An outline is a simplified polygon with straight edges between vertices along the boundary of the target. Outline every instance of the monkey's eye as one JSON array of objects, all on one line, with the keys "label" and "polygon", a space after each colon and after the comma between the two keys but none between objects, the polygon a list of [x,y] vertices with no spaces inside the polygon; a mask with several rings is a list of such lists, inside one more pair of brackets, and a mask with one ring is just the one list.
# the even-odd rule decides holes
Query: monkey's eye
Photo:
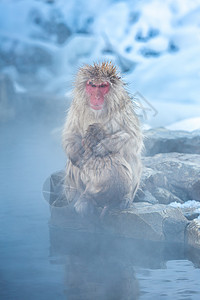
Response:
[{"label": "monkey's eye", "polygon": [[109,82],[105,81],[106,82],[102,82],[99,86],[99,88],[109,88]]},{"label": "monkey's eye", "polygon": [[89,85],[93,86],[91,87],[96,87],[95,83],[94,85],[91,81],[89,81]]}]

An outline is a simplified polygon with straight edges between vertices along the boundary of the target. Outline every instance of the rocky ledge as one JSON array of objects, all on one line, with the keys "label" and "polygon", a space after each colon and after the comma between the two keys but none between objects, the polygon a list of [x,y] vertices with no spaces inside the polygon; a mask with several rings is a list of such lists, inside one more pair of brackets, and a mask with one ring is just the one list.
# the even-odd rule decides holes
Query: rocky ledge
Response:
[{"label": "rocky ledge", "polygon": [[[169,206],[171,202],[183,203],[189,200],[195,200],[200,202],[200,160],[199,143],[200,139],[199,132],[188,133],[186,132],[174,132],[161,129],[156,130],[151,130],[147,132],[148,140],[146,144],[146,152],[149,156],[143,158],[144,169],[140,188],[136,196],[135,201],[129,209],[121,211],[119,210],[113,210],[99,224],[90,222],[82,219],[74,213],[73,209],[66,205],[63,190],[64,173],[63,171],[52,174],[48,183],[49,187],[51,191],[49,201],[51,205],[51,223],[55,225],[80,230],[92,231],[101,230],[120,236],[145,240],[155,241],[185,242],[190,246],[200,249],[200,220],[196,218],[200,214],[191,209],[191,213],[186,210],[176,207]],[[171,152],[172,148],[175,152]],[[188,144],[188,147],[183,146]]]},{"label": "rocky ledge", "polygon": [[160,241],[164,241],[184,243],[185,237],[185,229],[189,222],[185,217],[180,209],[161,204],[155,204],[155,205],[148,203],[143,202],[139,203],[133,203],[129,209],[121,211],[115,210],[110,211],[109,215],[106,215],[103,220],[90,220],[81,218],[74,212],[72,208],[67,206],[61,207],[51,207],[51,224],[59,227],[91,232],[103,231],[118,236],[143,240]]},{"label": "rocky ledge", "polygon": [[200,201],[200,155],[196,154],[170,153],[164,153],[160,154],[157,154],[152,157],[143,157],[143,163],[144,167],[140,189],[137,196],[136,201],[146,201],[152,203],[157,203],[168,204],[172,202],[177,202],[182,203],[189,200],[193,200]]},{"label": "rocky ledge", "polygon": [[152,156],[159,153],[167,153],[174,152],[183,153],[196,154],[200,154],[200,130],[196,130],[192,132],[182,131],[179,130],[177,131],[168,130],[164,128],[156,128],[158,129],[153,129],[145,131],[145,155],[148,156]]},{"label": "rocky ledge", "polygon": [[189,225],[187,226],[186,231],[186,243],[194,248],[199,249],[200,251],[200,219],[196,219],[192,221],[191,221]]}]

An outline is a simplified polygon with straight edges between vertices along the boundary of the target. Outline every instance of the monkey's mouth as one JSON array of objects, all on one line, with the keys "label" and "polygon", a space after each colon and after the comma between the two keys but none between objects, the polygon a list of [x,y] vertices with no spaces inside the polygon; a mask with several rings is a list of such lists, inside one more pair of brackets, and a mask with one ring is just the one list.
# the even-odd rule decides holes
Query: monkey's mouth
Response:
[{"label": "monkey's mouth", "polygon": [[101,110],[103,107],[103,105],[92,105],[91,103],[90,107],[95,110]]}]

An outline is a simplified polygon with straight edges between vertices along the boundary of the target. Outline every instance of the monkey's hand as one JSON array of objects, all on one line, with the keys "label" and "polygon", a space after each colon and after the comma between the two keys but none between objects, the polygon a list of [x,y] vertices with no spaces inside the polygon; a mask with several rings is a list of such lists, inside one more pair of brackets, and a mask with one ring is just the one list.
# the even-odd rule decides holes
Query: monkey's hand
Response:
[{"label": "monkey's hand", "polygon": [[102,140],[106,137],[106,135],[105,131],[99,123],[94,123],[90,125],[89,125],[85,135],[84,134],[83,140],[83,144],[86,149],[86,151],[90,150],[90,151]]},{"label": "monkey's hand", "polygon": [[124,132],[120,132],[113,134],[105,138],[100,142],[93,148],[93,153],[97,156],[103,156],[101,157],[114,153],[118,153],[120,150],[126,143],[131,137],[128,133]]},{"label": "monkey's hand", "polygon": [[95,146],[93,147],[92,152],[96,157],[103,157],[109,155],[111,153],[107,147],[105,142],[104,141],[104,140],[100,142]]},{"label": "monkey's hand", "polygon": [[69,159],[71,160],[72,164],[78,167],[80,167],[82,164],[83,157],[84,153],[84,149],[82,143],[82,139],[80,135],[79,135],[73,134],[75,135],[68,136],[65,142],[65,147],[66,153]]}]

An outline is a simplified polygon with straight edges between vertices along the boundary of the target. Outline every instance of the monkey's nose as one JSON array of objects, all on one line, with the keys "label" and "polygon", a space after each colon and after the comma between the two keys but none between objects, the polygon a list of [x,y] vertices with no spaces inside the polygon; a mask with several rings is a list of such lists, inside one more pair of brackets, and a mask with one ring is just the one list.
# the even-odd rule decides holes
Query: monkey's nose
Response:
[{"label": "monkey's nose", "polygon": [[96,90],[95,97],[97,100],[101,98],[102,98],[102,94],[100,90],[99,89],[98,87]]}]

